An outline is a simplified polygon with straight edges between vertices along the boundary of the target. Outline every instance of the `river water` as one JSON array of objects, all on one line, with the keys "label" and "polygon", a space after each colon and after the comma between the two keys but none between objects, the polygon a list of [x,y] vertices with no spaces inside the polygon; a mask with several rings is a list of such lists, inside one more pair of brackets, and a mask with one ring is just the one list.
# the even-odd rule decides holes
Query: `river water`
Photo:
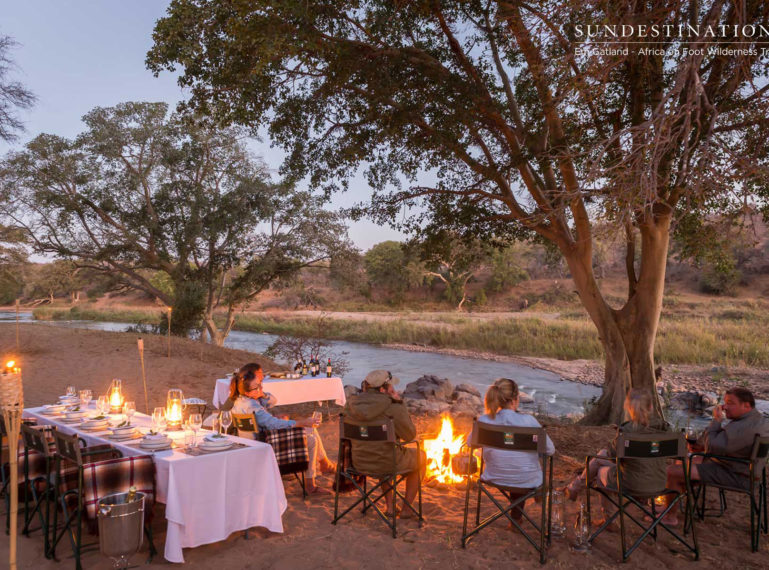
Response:
[{"label": "river water", "polygon": [[[514,378],[522,389],[535,399],[535,403],[522,406],[557,416],[573,413],[581,413],[585,402],[600,394],[600,388],[562,380],[554,373],[511,363],[506,363],[425,352],[415,352],[360,343],[341,341],[329,341],[333,344],[332,351],[338,354],[343,352],[350,365],[350,370],[343,379],[345,385],[359,385],[368,372],[375,369],[386,369],[401,380],[400,388],[426,374],[449,379],[453,384],[466,383],[474,385],[483,395],[488,386],[498,377]],[[224,342],[227,347],[261,353],[276,340],[277,335],[238,331],[233,331]],[[127,323],[84,321],[35,321],[30,312],[20,313],[20,321],[52,326],[123,332],[131,325]],[[0,323],[15,320],[15,312],[0,311]],[[232,363],[234,368],[243,363]]]}]

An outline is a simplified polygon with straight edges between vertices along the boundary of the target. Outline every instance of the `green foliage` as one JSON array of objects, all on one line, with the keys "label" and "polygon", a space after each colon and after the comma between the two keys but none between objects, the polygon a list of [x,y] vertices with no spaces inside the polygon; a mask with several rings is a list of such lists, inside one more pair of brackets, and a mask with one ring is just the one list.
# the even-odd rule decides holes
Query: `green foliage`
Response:
[{"label": "green foliage", "polygon": [[168,298],[174,299],[175,295],[175,285],[171,276],[165,271],[160,270],[154,272],[148,280],[149,283],[152,287],[161,292]]},{"label": "green foliage", "polygon": [[377,243],[363,255],[363,265],[369,286],[374,291],[378,290],[384,291],[388,299],[396,303],[400,302],[405,291],[410,288],[421,284],[424,280],[424,270],[412,250],[408,249],[401,243],[393,240]]},{"label": "green foliage", "polygon": [[11,71],[16,67],[8,52],[16,46],[16,42],[8,36],[0,35],[0,140],[8,143],[16,141],[19,133],[25,129],[23,123],[17,114],[18,110],[31,108],[36,100],[35,96],[19,82],[10,78]]},{"label": "green foliage", "polygon": [[475,301],[476,305],[482,306],[486,305],[488,300],[487,297],[485,290],[481,288],[476,296]]},{"label": "green foliage", "polygon": [[514,246],[510,246],[503,249],[494,251],[491,258],[491,274],[487,282],[488,288],[494,292],[500,292],[506,290],[515,286],[521,282],[529,278],[527,271],[521,266],[521,254],[518,248]]},{"label": "green foliage", "polygon": [[720,295],[733,295],[742,277],[741,272],[736,268],[735,261],[732,257],[725,255],[717,258],[712,261],[705,264],[700,274],[699,285],[702,292]]}]

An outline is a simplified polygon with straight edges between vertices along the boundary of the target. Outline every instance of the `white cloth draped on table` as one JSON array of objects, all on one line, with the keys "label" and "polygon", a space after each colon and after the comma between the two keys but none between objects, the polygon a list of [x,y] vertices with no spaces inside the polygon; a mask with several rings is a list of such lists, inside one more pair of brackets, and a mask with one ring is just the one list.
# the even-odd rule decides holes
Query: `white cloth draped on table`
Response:
[{"label": "white cloth draped on table", "polygon": [[[248,447],[197,456],[188,455],[175,449],[155,453],[157,500],[166,504],[167,529],[164,556],[169,562],[184,562],[182,548],[192,547],[224,540],[233,532],[257,526],[264,527],[273,532],[283,532],[281,517],[287,506],[283,484],[272,447],[257,441],[229,436],[234,440]],[[124,455],[140,455],[150,453],[131,444],[115,442],[99,434],[88,433],[41,413],[42,407],[24,410],[24,417],[35,417],[39,423],[53,424],[64,433],[76,433],[89,444],[109,444],[121,450]],[[139,427],[150,427],[150,417],[137,413],[131,422]],[[168,432],[175,441],[183,437],[183,432]]]},{"label": "white cloth draped on table", "polygon": [[[340,377],[308,377],[294,380],[268,379],[263,381],[263,390],[276,397],[277,405],[285,405],[317,401],[334,400],[337,405],[344,405],[346,401],[343,384]],[[226,400],[229,395],[230,378],[220,378],[216,382],[213,400],[213,405],[217,408]]]}]

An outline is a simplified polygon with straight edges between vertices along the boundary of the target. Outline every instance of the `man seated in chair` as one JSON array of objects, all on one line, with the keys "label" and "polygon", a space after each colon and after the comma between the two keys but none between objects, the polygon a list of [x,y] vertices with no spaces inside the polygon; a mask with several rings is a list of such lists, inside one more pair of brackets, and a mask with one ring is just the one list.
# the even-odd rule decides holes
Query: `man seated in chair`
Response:
[{"label": "man seated in chair", "polygon": [[[352,420],[358,422],[383,422],[392,417],[395,430],[395,437],[403,441],[412,441],[416,436],[416,429],[402,400],[394,387],[399,383],[399,379],[386,370],[374,370],[367,375],[362,384],[362,392],[348,399],[343,413]],[[373,442],[363,445],[353,440],[351,449],[353,466],[358,470],[370,473],[388,473],[392,468],[392,447],[385,442]],[[425,457],[418,458],[416,449],[400,449],[397,458],[397,470],[402,471],[411,471],[406,478],[405,500],[412,505],[418,491],[419,475],[418,469],[425,470]],[[388,513],[393,516],[392,492],[386,492],[385,499]],[[404,509],[401,518],[410,518],[415,514],[409,509]],[[383,485],[385,492],[390,488]]]},{"label": "man seated in chair", "polygon": [[[696,444],[691,445],[691,451],[704,451],[711,454],[739,458],[750,458],[755,435],[769,436],[769,423],[755,407],[755,399],[751,392],[745,388],[735,387],[725,392],[724,403],[713,408],[713,419]],[[709,484],[749,490],[750,486],[748,465],[741,463],[707,458],[703,461],[697,456],[691,467],[691,480]],[[681,490],[684,486],[684,477],[683,466],[677,464],[668,467],[668,487]],[[721,425],[724,419],[732,420],[727,424]]]},{"label": "man seated in chair", "polygon": [[254,414],[259,429],[272,430],[297,427],[304,427],[307,437],[307,448],[309,456],[309,466],[307,472],[309,483],[307,490],[308,494],[330,494],[330,490],[317,486],[315,479],[317,472],[326,473],[333,473],[336,465],[328,459],[320,436],[317,431],[315,420],[311,417],[294,420],[277,418],[265,409],[262,403],[265,397],[262,383],[264,375],[260,365],[256,363],[243,366],[233,379],[237,396],[232,407],[232,412],[240,414]]}]

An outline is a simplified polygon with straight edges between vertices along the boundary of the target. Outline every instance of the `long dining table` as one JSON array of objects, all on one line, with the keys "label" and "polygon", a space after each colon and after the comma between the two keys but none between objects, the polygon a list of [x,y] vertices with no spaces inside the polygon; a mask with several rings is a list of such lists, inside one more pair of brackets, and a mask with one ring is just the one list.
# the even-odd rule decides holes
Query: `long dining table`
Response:
[{"label": "long dining table", "polygon": [[[138,447],[139,440],[117,441],[110,439],[108,430],[95,432],[81,429],[78,424],[65,423],[61,416],[45,415],[43,407],[25,409],[23,416],[36,419],[40,424],[51,424],[64,433],[77,435],[85,440],[88,445],[108,444],[118,449],[126,456],[152,454],[156,469],[156,500],[165,504],[167,527],[164,556],[169,562],[184,563],[183,549],[225,540],[231,533],[258,526],[278,533],[283,532],[282,519],[287,503],[282,481],[273,449],[270,445],[254,440],[227,436],[240,445],[227,450],[208,453],[185,452],[183,431],[167,432],[174,443],[173,449],[152,452]],[[141,431],[150,429],[151,417],[137,412],[130,421]],[[88,407],[95,412],[93,403]],[[199,441],[204,433],[198,433]]]}]

